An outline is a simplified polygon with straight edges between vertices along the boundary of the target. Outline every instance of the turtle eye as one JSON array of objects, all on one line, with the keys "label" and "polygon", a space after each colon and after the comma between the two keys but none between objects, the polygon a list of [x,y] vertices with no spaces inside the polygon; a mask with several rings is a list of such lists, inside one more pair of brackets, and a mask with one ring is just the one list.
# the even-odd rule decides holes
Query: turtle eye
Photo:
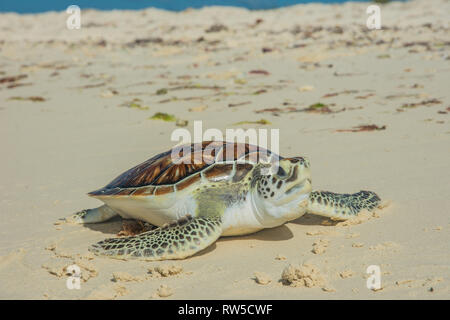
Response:
[{"label": "turtle eye", "polygon": [[277,172],[277,174],[276,175],[281,178],[283,178],[287,177],[287,172],[280,166],[279,165]]}]

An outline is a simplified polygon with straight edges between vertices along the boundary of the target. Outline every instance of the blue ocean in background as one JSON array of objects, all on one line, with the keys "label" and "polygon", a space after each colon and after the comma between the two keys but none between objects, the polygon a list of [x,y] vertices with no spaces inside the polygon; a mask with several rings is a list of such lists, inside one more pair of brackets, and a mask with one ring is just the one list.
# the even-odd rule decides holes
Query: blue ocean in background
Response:
[{"label": "blue ocean in background", "polygon": [[[323,0],[319,1],[299,0],[188,0],[95,0],[74,0],[70,1],[62,0],[0,0],[0,12],[35,13],[50,11],[64,11],[69,5],[77,5],[82,9],[86,9],[90,8],[102,10],[125,9],[134,10],[152,7],[175,11],[179,11],[188,8],[198,8],[215,5],[244,7],[250,9],[270,9],[297,4],[314,2],[325,3],[338,3],[347,2],[344,0]],[[357,2],[369,2],[369,0],[361,0]]]}]

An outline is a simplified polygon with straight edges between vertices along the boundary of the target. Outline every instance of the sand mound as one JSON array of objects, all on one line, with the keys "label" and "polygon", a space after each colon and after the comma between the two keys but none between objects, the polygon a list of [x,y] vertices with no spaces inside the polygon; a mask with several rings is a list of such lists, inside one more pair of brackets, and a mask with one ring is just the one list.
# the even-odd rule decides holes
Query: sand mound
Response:
[{"label": "sand mound", "polygon": [[269,284],[272,280],[269,275],[266,274],[261,272],[254,272],[254,278],[256,282],[257,283],[263,285]]},{"label": "sand mound", "polygon": [[315,287],[319,287],[324,288],[326,285],[326,280],[322,275],[317,267],[313,265],[307,263],[297,266],[290,264],[283,270],[281,278],[283,284],[294,287],[306,287],[310,288]]},{"label": "sand mound", "polygon": [[173,289],[170,288],[165,285],[161,285],[157,290],[156,294],[160,297],[164,298],[173,295],[174,293]]},{"label": "sand mound", "polygon": [[134,276],[126,272],[122,272],[118,271],[120,272],[114,272],[112,276],[113,276],[113,281],[116,282],[138,282],[146,280],[147,279],[143,276]]},{"label": "sand mound", "polygon": [[126,287],[119,285],[102,285],[96,290],[90,293],[86,298],[88,300],[112,300],[125,295],[129,293],[129,292]]},{"label": "sand mound", "polygon": [[148,269],[148,272],[153,276],[160,277],[164,277],[173,276],[179,274],[183,272],[183,268],[179,265],[174,264],[172,265],[161,265],[154,267]]},{"label": "sand mound", "polygon": [[321,254],[325,252],[328,247],[329,243],[330,242],[326,239],[319,239],[319,240],[313,243],[313,247],[312,252],[315,254]]}]

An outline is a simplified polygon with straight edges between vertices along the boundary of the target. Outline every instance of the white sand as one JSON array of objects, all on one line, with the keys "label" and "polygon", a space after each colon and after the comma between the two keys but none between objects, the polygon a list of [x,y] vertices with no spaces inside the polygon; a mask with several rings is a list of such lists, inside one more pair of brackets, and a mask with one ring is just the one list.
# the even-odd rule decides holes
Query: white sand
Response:
[{"label": "white sand", "polygon": [[[382,23],[385,30],[369,31],[365,28],[367,3],[349,3],[342,5],[302,5],[276,10],[251,12],[243,9],[217,7],[174,13],[151,9],[142,11],[82,12],[82,29],[69,31],[65,27],[66,12],[31,15],[0,14],[0,78],[25,74],[26,78],[0,84],[0,222],[0,299],[74,299],[83,298],[150,299],[259,298],[263,299],[344,298],[384,299],[389,298],[449,299],[450,251],[449,215],[450,205],[450,130],[449,1],[434,0],[382,5]],[[357,225],[343,226],[322,225],[323,219],[307,216],[280,227],[244,237],[223,238],[210,248],[191,258],[177,262],[185,271],[174,277],[148,278],[148,269],[168,263],[115,260],[88,255],[87,246],[119,232],[121,221],[89,226],[53,225],[56,220],[79,210],[101,205],[84,194],[104,185],[121,172],[172,146],[169,135],[176,127],[174,123],[147,119],[157,112],[166,112],[188,121],[190,131],[194,120],[203,120],[203,128],[237,128],[232,123],[265,119],[272,123],[257,128],[280,128],[281,155],[305,155],[311,159],[314,188],[340,192],[353,192],[363,189],[376,191],[384,199],[391,199],[393,204],[374,218]],[[284,286],[280,281],[283,269],[290,264],[298,265],[305,262],[315,265],[333,290]],[[254,113],[267,108],[304,108],[318,102],[326,103],[332,111],[346,110],[328,114],[300,112]],[[83,275],[80,290],[67,290],[65,268],[74,263],[79,265]],[[366,267],[379,264],[382,275],[382,290],[374,291],[366,289]],[[366,132],[335,132],[372,123],[386,130]],[[121,272],[143,280],[115,283],[112,275]],[[254,272],[262,272],[273,281],[260,286],[254,279]],[[326,250],[317,255],[311,251],[320,238],[327,240]],[[138,97],[142,110],[120,106]],[[204,32],[214,24],[223,24],[229,29],[219,32]],[[12,98],[41,97],[46,101],[19,101]],[[191,88],[197,85],[222,87],[218,90]],[[267,70],[271,75],[250,74],[250,70]],[[147,39],[147,45],[136,45],[135,39]],[[162,87],[170,90],[164,95],[155,95]],[[171,90],[189,84],[191,89]],[[262,48],[273,49],[264,54]]]}]

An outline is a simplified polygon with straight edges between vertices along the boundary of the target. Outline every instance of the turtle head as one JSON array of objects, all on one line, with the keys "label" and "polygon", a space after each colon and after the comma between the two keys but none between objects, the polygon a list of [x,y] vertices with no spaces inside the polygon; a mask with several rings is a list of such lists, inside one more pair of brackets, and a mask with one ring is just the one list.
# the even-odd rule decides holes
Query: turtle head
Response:
[{"label": "turtle head", "polygon": [[269,174],[261,176],[258,182],[256,190],[260,209],[273,218],[280,219],[288,221],[296,218],[302,215],[305,211],[307,200],[312,189],[311,184],[310,163],[305,157],[293,157],[280,159],[277,164]]}]

